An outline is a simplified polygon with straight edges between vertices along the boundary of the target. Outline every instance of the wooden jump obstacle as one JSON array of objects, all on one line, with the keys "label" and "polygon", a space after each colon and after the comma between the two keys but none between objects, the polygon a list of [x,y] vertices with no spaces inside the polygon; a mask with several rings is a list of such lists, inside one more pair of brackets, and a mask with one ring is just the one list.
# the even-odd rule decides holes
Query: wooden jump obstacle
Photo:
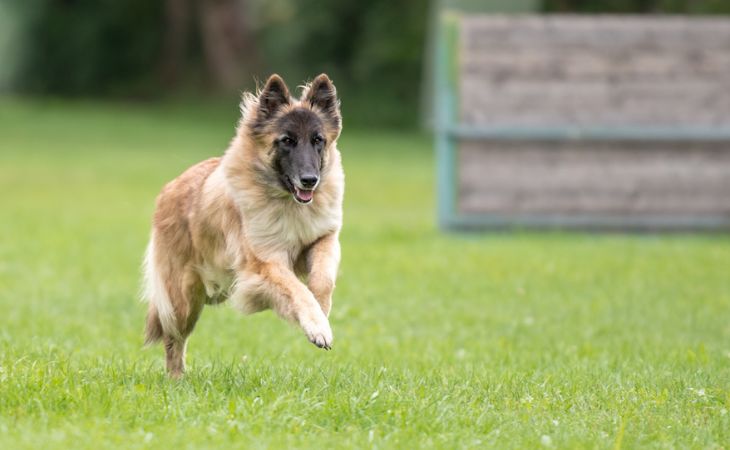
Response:
[{"label": "wooden jump obstacle", "polygon": [[503,16],[444,14],[440,20],[435,72],[435,98],[438,204],[439,224],[446,229],[499,227],[608,229],[627,230],[730,230],[730,19],[671,16]]}]

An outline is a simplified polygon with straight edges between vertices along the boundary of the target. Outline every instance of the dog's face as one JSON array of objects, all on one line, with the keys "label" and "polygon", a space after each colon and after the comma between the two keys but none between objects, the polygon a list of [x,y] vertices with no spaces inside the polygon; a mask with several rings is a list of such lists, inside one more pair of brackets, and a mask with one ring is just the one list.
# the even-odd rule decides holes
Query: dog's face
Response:
[{"label": "dog's face", "polygon": [[260,158],[266,162],[273,176],[269,177],[279,188],[291,194],[295,201],[305,205],[313,201],[317,187],[321,184],[328,158],[341,129],[341,120],[338,101],[335,87],[327,76],[322,74],[305,87],[301,99],[297,100],[292,99],[284,82],[278,75],[272,75],[261,92],[255,100],[255,116],[244,124],[257,143]]}]

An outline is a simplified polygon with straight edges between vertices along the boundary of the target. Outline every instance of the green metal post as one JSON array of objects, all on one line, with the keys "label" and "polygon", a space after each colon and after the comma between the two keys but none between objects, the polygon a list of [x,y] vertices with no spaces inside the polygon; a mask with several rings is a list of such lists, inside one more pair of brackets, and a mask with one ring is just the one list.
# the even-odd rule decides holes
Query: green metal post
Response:
[{"label": "green metal post", "polygon": [[450,129],[457,123],[456,110],[457,89],[456,85],[458,24],[458,16],[454,13],[445,11],[440,14],[438,22],[434,79],[436,87],[435,108],[435,130],[437,193],[437,209],[439,225],[443,228],[448,228],[456,213],[456,153],[454,136],[450,133]]}]

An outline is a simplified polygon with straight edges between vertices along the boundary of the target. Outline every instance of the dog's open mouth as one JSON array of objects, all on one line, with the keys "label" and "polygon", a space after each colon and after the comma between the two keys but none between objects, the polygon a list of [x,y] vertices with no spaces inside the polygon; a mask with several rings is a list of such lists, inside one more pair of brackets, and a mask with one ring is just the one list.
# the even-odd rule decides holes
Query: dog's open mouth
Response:
[{"label": "dog's open mouth", "polygon": [[298,203],[305,204],[309,203],[313,200],[314,194],[314,190],[308,190],[302,189],[295,187],[293,196]]}]

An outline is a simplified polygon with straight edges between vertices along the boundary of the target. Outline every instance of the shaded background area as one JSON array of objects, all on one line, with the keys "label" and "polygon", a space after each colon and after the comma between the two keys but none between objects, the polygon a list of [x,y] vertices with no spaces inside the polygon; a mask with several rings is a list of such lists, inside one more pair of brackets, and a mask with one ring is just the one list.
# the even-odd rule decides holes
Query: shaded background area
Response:
[{"label": "shaded background area", "polygon": [[255,82],[276,71],[293,85],[327,71],[338,84],[349,123],[400,126],[417,124],[429,108],[429,57],[433,20],[439,8],[492,12],[529,11],[592,13],[599,12],[678,13],[701,14],[730,13],[730,2],[719,0],[527,0],[513,1],[443,0],[375,0],[366,2],[333,0],[31,0],[25,1],[1,0],[0,11],[0,92],[77,97],[106,97],[149,101],[177,97],[230,98],[231,94],[254,87]]}]

